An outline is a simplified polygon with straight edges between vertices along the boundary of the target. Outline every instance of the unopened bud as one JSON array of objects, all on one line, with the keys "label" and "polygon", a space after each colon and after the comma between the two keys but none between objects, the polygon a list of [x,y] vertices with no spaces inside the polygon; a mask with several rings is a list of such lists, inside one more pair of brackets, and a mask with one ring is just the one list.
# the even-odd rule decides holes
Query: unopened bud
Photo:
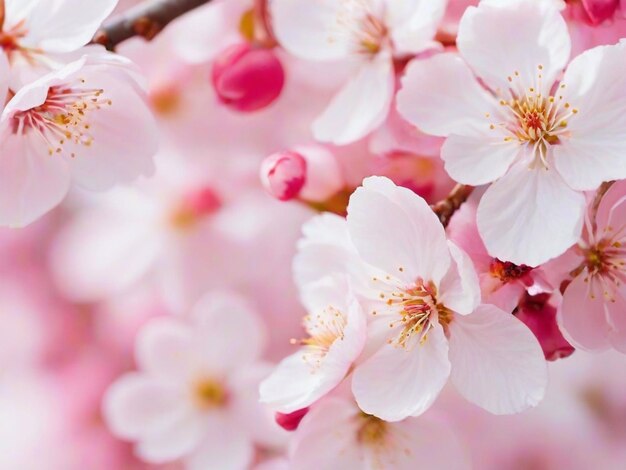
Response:
[{"label": "unopened bud", "polygon": [[308,203],[324,203],[335,196],[345,188],[345,182],[342,170],[334,154],[325,147],[318,145],[297,146],[292,150],[271,155],[262,163],[260,173],[263,184],[270,194],[280,200],[285,201],[297,198]]},{"label": "unopened bud", "polygon": [[261,165],[260,174],[262,182],[269,194],[282,201],[286,201],[298,197],[306,181],[307,169],[307,163],[303,156],[295,152],[288,151],[274,154],[266,158]]},{"label": "unopened bud", "polygon": [[308,412],[310,408],[303,408],[305,409],[298,410],[288,414],[278,413],[275,414],[275,419],[276,423],[284,429],[288,431],[295,431],[298,427],[301,421]]},{"label": "unopened bud", "polygon": [[258,48],[245,43],[241,43],[227,48],[219,54],[214,63],[212,73],[212,81],[219,100],[228,107],[243,112],[249,112],[263,109],[275,101],[281,93],[285,82],[284,68],[272,49]]},{"label": "unopened bud", "polygon": [[570,356],[576,350],[564,337],[558,327],[556,316],[557,314],[557,309],[549,303],[550,298],[550,294],[541,294],[533,296],[526,294],[519,306],[516,315],[518,319],[525,323],[537,338],[542,348],[546,360],[552,361]]}]

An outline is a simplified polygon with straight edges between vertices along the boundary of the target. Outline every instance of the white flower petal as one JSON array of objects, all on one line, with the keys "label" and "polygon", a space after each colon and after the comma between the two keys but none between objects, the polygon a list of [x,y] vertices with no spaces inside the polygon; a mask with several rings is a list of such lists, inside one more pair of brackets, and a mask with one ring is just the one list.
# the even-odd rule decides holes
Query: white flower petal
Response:
[{"label": "white flower petal", "polygon": [[90,41],[103,21],[113,10],[119,0],[99,0],[95,3],[82,0],[49,0],[44,7],[33,8],[29,15],[28,28],[29,32],[24,39],[24,45],[50,52],[70,52],[83,46]]},{"label": "white flower petal", "polygon": [[151,463],[164,463],[181,458],[187,455],[196,448],[203,438],[206,433],[207,423],[207,417],[189,410],[187,414],[181,416],[176,420],[171,420],[169,426],[158,429],[152,429],[147,437],[139,442],[134,449],[139,458]]},{"label": "white flower petal", "polygon": [[416,59],[409,64],[401,81],[402,86],[397,96],[397,107],[402,116],[421,130],[429,134],[445,137],[451,134],[470,136],[475,135],[488,135],[491,123],[487,116],[495,113],[497,109],[497,101],[481,87],[469,68],[457,54],[443,53],[424,59]]},{"label": "white flower petal", "polygon": [[455,312],[461,314],[469,314],[479,305],[481,298],[481,294],[479,280],[472,261],[470,257],[453,243],[448,241],[453,263],[441,282],[439,289],[438,301]]},{"label": "white flower petal", "polygon": [[[555,7],[548,2],[520,0],[508,0],[500,2],[483,2],[477,7],[468,7],[460,22],[457,40],[457,46],[461,54],[479,77],[483,79],[492,90],[501,93],[516,85],[519,79],[520,86],[541,88],[546,95],[569,59],[571,46],[566,22]],[[513,85],[509,82],[508,77],[513,77]],[[518,78],[514,72],[520,73]]]},{"label": "white flower petal", "polygon": [[419,276],[426,281],[438,283],[447,271],[450,264],[450,257],[443,226],[425,201],[414,193],[405,188],[395,186],[391,181],[383,177],[371,177],[364,180],[363,187],[357,189],[351,197],[348,209],[348,226],[352,240],[363,260],[377,268],[409,283],[413,283]]},{"label": "white flower petal", "polygon": [[313,132],[316,139],[323,142],[328,142],[338,145],[345,145],[363,138],[383,123],[387,116],[393,99],[395,78],[391,57],[385,53],[379,53],[376,57],[362,65],[357,73],[337,94],[323,113],[316,120],[313,124]]},{"label": "white flower petal", "polygon": [[294,278],[297,286],[301,288],[310,283],[316,281],[334,273],[347,273],[351,263],[358,263],[358,254],[350,239],[346,219],[335,214],[325,213],[313,218],[303,225],[303,237],[298,243],[298,252],[295,257],[293,263]]},{"label": "white flower petal", "polygon": [[89,190],[100,191],[107,189],[119,183],[128,183],[141,175],[150,176],[154,171],[153,157],[158,149],[158,132],[154,118],[147,105],[136,86],[131,85],[131,77],[121,70],[114,70],[109,66],[89,66],[84,69],[85,78],[91,85],[105,89],[104,96],[112,101],[110,106],[105,105],[98,109],[90,111],[87,121],[90,126],[90,132],[94,140],[87,148],[83,145],[72,145],[67,141],[68,153],[72,147],[76,157],[68,160],[72,170],[74,181],[79,185]]},{"label": "white flower petal", "polygon": [[205,364],[208,368],[217,372],[227,373],[233,368],[249,364],[260,357],[266,343],[267,332],[264,325],[257,314],[245,300],[233,293],[225,292],[211,292],[200,299],[193,308],[191,315],[196,326],[196,347]]},{"label": "white flower petal", "polygon": [[512,315],[490,305],[482,305],[473,314],[465,316],[455,316],[448,328],[450,333],[449,355],[452,366],[451,379],[462,395],[471,402],[495,414],[508,414],[520,412],[539,403],[544,395],[547,383],[547,367],[541,347],[532,332],[520,321]]},{"label": "white flower petal", "polygon": [[583,190],[594,190],[604,181],[626,178],[626,114],[624,110],[626,106],[626,42],[622,40],[619,44],[593,48],[576,57],[569,65],[562,82],[566,86],[561,91],[565,101],[579,111],[568,120],[568,135],[563,139],[561,144],[554,147],[555,163],[564,180],[574,189]]},{"label": "white flower petal", "polygon": [[5,0],[5,21],[7,29],[9,29],[13,27],[21,21],[27,19],[30,15],[33,9],[37,7],[39,3],[45,0]]},{"label": "white flower petal", "polygon": [[362,410],[387,421],[398,421],[411,416],[416,416],[427,410],[437,397],[445,384],[450,373],[450,363],[448,359],[448,344],[441,326],[437,324],[432,327],[423,345],[413,340],[414,345],[407,348],[399,347],[394,344],[386,344],[369,359],[357,367],[353,375],[352,390],[356,400]]},{"label": "white flower petal", "polygon": [[[345,309],[341,312],[346,316],[346,324],[343,330],[343,337],[337,338],[326,354],[315,367],[303,357],[307,350],[300,350],[282,361],[270,377],[262,383],[260,389],[261,401],[269,404],[281,412],[288,413],[307,407],[339,385],[346,375],[363,348],[367,332],[365,316],[355,298],[348,302],[344,300],[334,307]],[[323,293],[317,287],[318,296],[323,297]],[[310,310],[310,315],[315,316],[317,310]]]},{"label": "white flower petal", "polygon": [[584,196],[568,187],[555,170],[539,167],[531,169],[526,161],[520,161],[512,166],[508,173],[489,187],[480,202],[477,214],[477,222],[480,233],[491,256],[520,265],[536,266],[563,253],[578,240],[581,233],[585,206]]},{"label": "white flower petal", "polygon": [[313,408],[303,419],[291,442],[290,451],[290,468],[294,470],[330,470],[353,469],[361,468],[363,461],[363,452],[355,441],[358,430],[358,409],[351,403],[346,400],[335,398],[325,400]]},{"label": "white flower petal", "polygon": [[[8,127],[4,127],[3,142],[0,147],[0,226],[22,227],[34,221],[58,205],[64,198],[70,186],[70,172],[64,160],[56,155],[48,155],[48,149],[36,135],[22,135],[12,134]],[[4,126],[11,125],[5,122]]]},{"label": "white flower petal", "polygon": [[260,400],[279,412],[290,413],[306,407],[313,403],[330,391],[342,380],[345,372],[338,378],[334,373],[328,374],[326,370],[313,370],[310,364],[306,362],[303,351],[298,351],[281,361],[273,372],[260,386]]},{"label": "white flower petal", "polygon": [[270,4],[273,30],[278,40],[287,51],[298,57],[310,60],[334,60],[346,58],[351,53],[351,44],[349,38],[350,31],[344,31],[343,25],[340,21],[340,14],[346,15],[346,3],[334,0],[317,0],[313,2],[298,0],[272,0]]},{"label": "white flower petal", "polygon": [[159,382],[151,377],[137,373],[130,373],[120,377],[108,389],[103,399],[103,412],[108,425],[116,436],[135,440],[143,438],[153,430],[168,426],[171,419],[185,413],[184,398],[178,389]]},{"label": "white flower petal", "polygon": [[[150,273],[162,251],[162,239],[157,227],[150,222],[150,201],[140,193],[133,191],[128,191],[120,189],[114,193],[106,196],[120,205],[116,208],[90,207],[64,226],[56,239],[51,252],[51,265],[57,285],[68,298],[80,302],[90,302],[102,300],[107,297],[125,292]],[[136,210],[125,210],[130,207],[136,206]]]},{"label": "white flower petal", "polygon": [[388,24],[390,28],[395,52],[399,54],[415,54],[423,51],[434,44],[433,38],[442,19],[446,8],[447,0],[393,0],[386,3],[387,7],[386,15]]},{"label": "white flower petal", "polygon": [[156,318],[144,326],[140,331],[137,337],[135,347],[135,358],[138,365],[141,369],[160,379],[174,384],[183,383],[192,377],[194,372],[195,361],[193,345],[193,331],[191,327],[175,318]]},{"label": "white flower petal", "polygon": [[267,448],[282,448],[287,440],[288,432],[277,424],[275,412],[259,401],[259,387],[262,381],[268,377],[273,368],[272,364],[264,362],[257,362],[251,365],[238,368],[229,378],[229,388],[232,393],[232,399],[229,417],[234,423],[246,423],[245,430],[247,435],[256,445]]},{"label": "white flower petal", "polygon": [[465,184],[480,185],[495,181],[504,175],[521,151],[520,147],[516,142],[504,141],[505,135],[500,128],[494,128],[490,133],[484,133],[474,136],[468,136],[452,135],[447,138],[441,149],[441,157],[444,161],[446,171],[455,181]]},{"label": "white flower petal", "polygon": [[231,419],[212,417],[209,424],[205,429],[203,438],[195,451],[186,460],[186,468],[190,470],[203,470],[210,469],[237,470],[248,468],[253,456],[254,447],[245,431],[244,423],[235,423]]}]

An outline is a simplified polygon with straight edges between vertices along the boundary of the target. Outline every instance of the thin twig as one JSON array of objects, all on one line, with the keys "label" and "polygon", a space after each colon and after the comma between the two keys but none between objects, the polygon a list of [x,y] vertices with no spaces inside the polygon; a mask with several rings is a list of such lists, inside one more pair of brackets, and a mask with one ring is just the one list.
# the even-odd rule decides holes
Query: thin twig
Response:
[{"label": "thin twig", "polygon": [[151,40],[166,26],[173,20],[186,13],[211,1],[212,0],[150,0],[136,6],[106,22],[96,34],[92,42],[103,45],[109,50],[114,50],[117,45],[126,40],[136,36],[140,36],[147,40]]},{"label": "thin twig", "polygon": [[474,189],[474,187],[465,185],[457,184],[447,197],[441,201],[431,205],[432,209],[439,218],[443,226],[447,226],[452,216],[470,196]]}]

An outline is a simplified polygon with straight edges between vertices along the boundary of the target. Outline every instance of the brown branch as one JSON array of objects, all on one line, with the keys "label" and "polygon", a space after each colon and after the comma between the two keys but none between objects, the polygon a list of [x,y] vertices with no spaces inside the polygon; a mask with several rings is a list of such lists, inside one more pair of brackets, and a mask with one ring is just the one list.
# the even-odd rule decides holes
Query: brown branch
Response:
[{"label": "brown branch", "polygon": [[445,228],[447,226],[452,216],[470,196],[474,189],[474,187],[465,185],[457,184],[446,198],[430,206],[431,207]]},{"label": "brown branch", "polygon": [[166,26],[173,20],[190,11],[211,1],[212,0],[149,0],[132,8],[118,16],[106,21],[102,27],[93,38],[92,42],[103,45],[109,50],[114,50],[117,45],[126,40],[136,36],[140,36],[147,40],[151,40]]}]

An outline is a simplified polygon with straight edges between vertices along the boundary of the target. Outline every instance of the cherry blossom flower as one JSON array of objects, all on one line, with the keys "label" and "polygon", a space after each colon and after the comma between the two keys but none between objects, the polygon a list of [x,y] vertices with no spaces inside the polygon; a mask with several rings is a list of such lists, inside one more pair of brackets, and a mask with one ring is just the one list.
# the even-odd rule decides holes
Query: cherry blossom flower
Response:
[{"label": "cherry blossom flower", "polygon": [[134,72],[125,61],[108,56],[86,56],[24,87],[8,103],[0,118],[0,187],[0,226],[21,226],[29,224],[59,204],[68,192],[72,182],[82,188],[94,191],[103,191],[119,183],[129,182],[141,175],[150,175],[153,171],[153,157],[157,148],[157,132],[154,120],[145,102],[143,93],[134,81]]},{"label": "cherry blossom flower", "polygon": [[183,459],[189,469],[217,468],[224,469],[242,469],[251,463],[255,443],[271,446],[279,445],[284,434],[273,421],[271,414],[257,403],[257,385],[269,368],[258,360],[263,343],[263,326],[242,299],[223,293],[210,293],[193,308],[189,322],[169,317],[156,319],[146,325],[137,338],[136,347],[136,360],[140,370],[120,377],[109,389],[104,399],[104,413],[113,432],[119,437],[136,442],[135,450],[138,456],[148,462],[159,463]]},{"label": "cherry blossom flower", "polygon": [[467,9],[460,23],[457,45],[460,54],[443,54],[412,63],[408,68],[398,100],[399,111],[411,122],[427,133],[448,138],[441,151],[448,173],[458,182],[474,185],[492,183],[482,198],[478,210],[478,227],[489,253],[494,257],[520,265],[536,266],[561,254],[579,239],[586,202],[581,191],[595,190],[602,181],[626,177],[626,141],[621,137],[626,124],[621,110],[625,102],[623,65],[626,54],[626,43],[592,49],[578,56],[569,64],[561,82],[557,82],[569,59],[570,41],[566,23],[552,3],[517,0],[486,1]]},{"label": "cherry blossom flower", "polygon": [[366,336],[366,322],[365,317],[356,299],[347,293],[347,283],[330,277],[307,286],[303,289],[302,297],[309,313],[305,318],[304,325],[309,337],[300,341],[303,347],[297,352],[283,360],[272,374],[261,384],[260,391],[261,401],[284,413],[290,413],[307,407],[335,388],[344,379],[363,347]]},{"label": "cherry blossom flower", "polygon": [[626,183],[622,181],[614,184],[600,201],[594,221],[592,213],[588,218],[582,238],[576,247],[566,254],[573,266],[574,279],[565,289],[559,311],[561,325],[569,339],[578,347],[589,350],[601,350],[612,347],[626,354],[626,295],[624,289],[626,278],[626,252],[624,248],[626,241]]},{"label": "cherry blossom flower", "polygon": [[[186,310],[191,302],[196,302],[199,289],[205,291],[210,287],[224,287],[203,260],[208,256],[221,266],[219,277],[224,280],[231,279],[224,267],[228,258],[233,265],[238,265],[232,256],[240,246],[229,238],[222,228],[227,223],[220,220],[224,216],[222,194],[208,181],[187,181],[183,183],[174,178],[166,181],[160,173],[151,182],[130,188],[125,187],[117,188],[93,200],[81,210],[76,211],[75,216],[59,233],[51,251],[51,264],[57,285],[66,296],[80,302],[100,301],[130,292],[147,281],[155,282],[160,288],[160,292],[174,310]],[[193,284],[188,284],[188,277],[193,277]],[[194,291],[188,299],[187,291]]]},{"label": "cherry blossom flower", "polygon": [[114,9],[119,0],[100,0],[94,3],[77,0],[4,0],[5,9],[3,21],[0,25],[0,46],[12,67],[12,88],[16,89],[40,75],[57,68],[67,62],[72,53],[89,43],[102,22]]},{"label": "cherry blossom flower", "polygon": [[[540,346],[530,331],[515,317],[492,305],[480,305],[480,291],[477,277],[470,258],[455,245],[447,242],[442,225],[425,201],[406,188],[398,187],[384,177],[369,177],[350,198],[347,222],[325,217],[307,229],[309,239],[300,244],[301,252],[296,260],[296,277],[299,282],[310,280],[325,271],[348,272],[370,320],[364,359],[359,361],[353,374],[352,390],[361,410],[388,421],[396,421],[423,413],[433,403],[449,377],[468,400],[496,414],[514,413],[535,405],[541,400],[546,386],[546,366]],[[304,261],[313,267],[301,267]]]},{"label": "cherry blossom flower", "polygon": [[386,118],[394,95],[395,81],[392,57],[418,53],[432,47],[437,25],[443,16],[446,0],[416,0],[408,2],[389,0],[321,0],[310,2],[303,0],[272,0],[271,5],[274,31],[281,45],[297,57],[317,61],[349,60],[359,65],[353,77],[333,99],[328,107],[313,124],[313,131],[317,140],[339,144],[348,144],[365,136],[379,126]]},{"label": "cherry blossom flower", "polygon": [[349,400],[337,398],[328,398],[319,403],[305,416],[296,432],[290,447],[290,468],[297,470],[310,470],[319,469],[332,470],[366,468],[391,468],[399,470],[421,468],[442,468],[458,470],[470,467],[468,459],[453,433],[441,422],[432,418],[409,418],[399,422],[389,423],[362,412]]}]

